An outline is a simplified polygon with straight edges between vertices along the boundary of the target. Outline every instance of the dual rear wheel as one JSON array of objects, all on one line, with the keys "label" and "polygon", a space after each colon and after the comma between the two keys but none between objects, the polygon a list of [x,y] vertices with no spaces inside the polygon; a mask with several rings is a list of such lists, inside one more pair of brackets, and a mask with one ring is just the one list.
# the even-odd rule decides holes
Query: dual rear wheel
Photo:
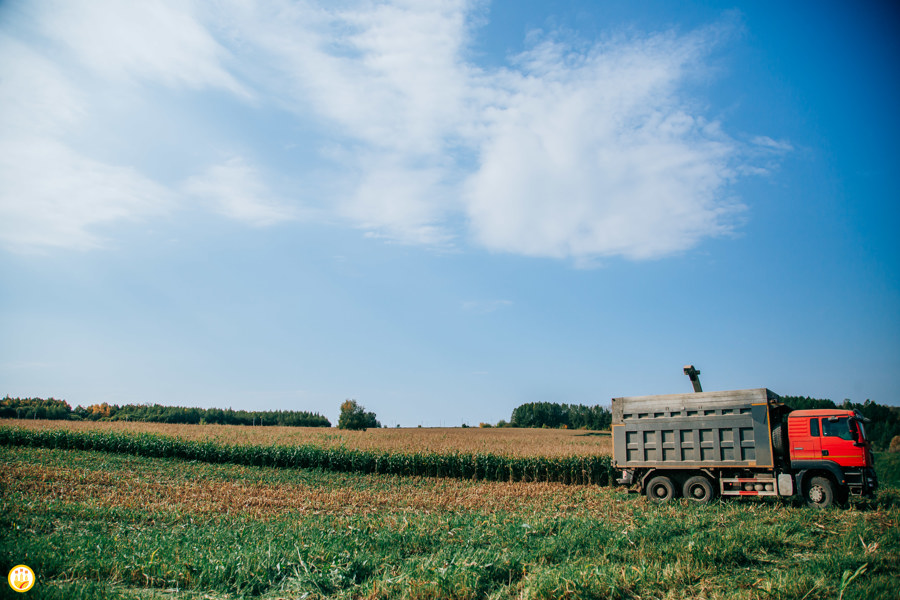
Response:
[{"label": "dual rear wheel", "polygon": [[647,485],[646,493],[649,500],[660,504],[668,502],[672,500],[676,497],[676,488],[674,482],[667,476],[659,475],[652,478]]},{"label": "dual rear wheel", "polygon": [[693,476],[686,480],[683,486],[683,494],[685,498],[703,504],[711,502],[716,497],[716,491],[713,482],[708,478],[701,475]]},{"label": "dual rear wheel", "polygon": [[713,500],[716,496],[714,484],[709,478],[702,475],[698,475],[688,478],[680,488],[668,475],[657,475],[650,479],[646,489],[647,498],[656,503],[666,503],[682,495],[689,500],[704,504]]}]

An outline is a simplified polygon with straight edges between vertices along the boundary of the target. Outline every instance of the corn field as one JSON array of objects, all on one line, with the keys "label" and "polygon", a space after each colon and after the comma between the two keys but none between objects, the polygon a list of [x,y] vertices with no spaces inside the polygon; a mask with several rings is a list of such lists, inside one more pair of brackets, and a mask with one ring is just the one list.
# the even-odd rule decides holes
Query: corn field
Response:
[{"label": "corn field", "polygon": [[609,455],[554,457],[521,457],[482,453],[395,452],[309,445],[232,445],[206,441],[195,441],[160,434],[49,429],[42,430],[0,426],[0,445],[98,451],[158,458],[171,458],[204,462],[295,469],[319,469],[336,472],[464,479],[486,481],[531,482],[551,482],[581,485],[607,485],[611,482],[612,467]]},{"label": "corn field", "polygon": [[161,434],[194,441],[210,441],[220,444],[284,445],[289,446],[309,445],[395,453],[426,452],[449,454],[460,452],[471,454],[491,454],[521,457],[554,457],[587,456],[612,453],[610,434],[603,432],[557,429],[485,428],[384,428],[361,431],[338,430],[333,428],[314,428],[270,426],[262,427],[208,424],[202,425],[171,424],[125,421],[68,421],[0,419],[0,426],[15,426],[37,430],[60,429],[75,431],[95,431]]}]

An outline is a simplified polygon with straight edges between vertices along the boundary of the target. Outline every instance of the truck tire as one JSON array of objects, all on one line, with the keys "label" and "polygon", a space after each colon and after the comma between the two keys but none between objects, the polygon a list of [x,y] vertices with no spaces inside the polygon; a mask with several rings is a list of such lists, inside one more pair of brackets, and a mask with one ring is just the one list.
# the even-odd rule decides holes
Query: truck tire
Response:
[{"label": "truck tire", "polygon": [[665,503],[670,501],[675,498],[676,493],[676,489],[674,484],[670,478],[666,476],[661,475],[654,477],[650,480],[646,490],[646,494],[648,499],[656,503]]},{"label": "truck tire", "polygon": [[697,475],[689,478],[684,484],[682,492],[684,497],[688,500],[702,504],[706,504],[712,501],[716,495],[713,482],[708,478],[701,475]]},{"label": "truck tire", "polygon": [[804,497],[808,506],[820,509],[828,508],[834,504],[836,498],[834,485],[830,479],[826,477],[817,476],[811,478],[805,487],[804,493]]},{"label": "truck tire", "polygon": [[784,424],[780,422],[774,424],[772,431],[772,443],[774,458],[779,459],[786,457],[785,446],[786,438],[784,430]]}]

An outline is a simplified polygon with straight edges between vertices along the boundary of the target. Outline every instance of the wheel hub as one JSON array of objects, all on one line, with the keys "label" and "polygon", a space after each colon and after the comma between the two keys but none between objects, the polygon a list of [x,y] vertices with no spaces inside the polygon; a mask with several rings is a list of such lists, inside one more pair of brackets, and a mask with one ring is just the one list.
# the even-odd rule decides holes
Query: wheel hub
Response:
[{"label": "wheel hub", "polygon": [[825,496],[824,491],[820,486],[814,486],[810,488],[809,495],[810,499],[815,503],[819,503],[823,501]]}]

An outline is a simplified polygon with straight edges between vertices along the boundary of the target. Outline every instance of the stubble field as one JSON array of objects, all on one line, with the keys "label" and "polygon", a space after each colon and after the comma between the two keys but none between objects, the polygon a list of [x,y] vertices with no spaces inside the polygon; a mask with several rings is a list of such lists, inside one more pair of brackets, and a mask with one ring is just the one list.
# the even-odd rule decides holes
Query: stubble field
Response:
[{"label": "stubble field", "polygon": [[[680,501],[662,507],[610,487],[346,473],[224,464],[93,451],[0,446],[0,555],[6,568],[23,562],[36,570],[38,583],[29,596],[52,598],[459,598],[896,598],[900,573],[900,513],[890,489],[875,500],[856,501],[849,510],[812,511],[787,501],[718,502],[706,507]],[[441,435],[430,441],[486,450],[485,430],[389,430],[396,435]],[[546,432],[514,432],[534,441]],[[179,428],[167,427],[168,435],[188,435]],[[253,430],[251,436],[276,433]],[[226,443],[233,433],[215,439]]]}]

